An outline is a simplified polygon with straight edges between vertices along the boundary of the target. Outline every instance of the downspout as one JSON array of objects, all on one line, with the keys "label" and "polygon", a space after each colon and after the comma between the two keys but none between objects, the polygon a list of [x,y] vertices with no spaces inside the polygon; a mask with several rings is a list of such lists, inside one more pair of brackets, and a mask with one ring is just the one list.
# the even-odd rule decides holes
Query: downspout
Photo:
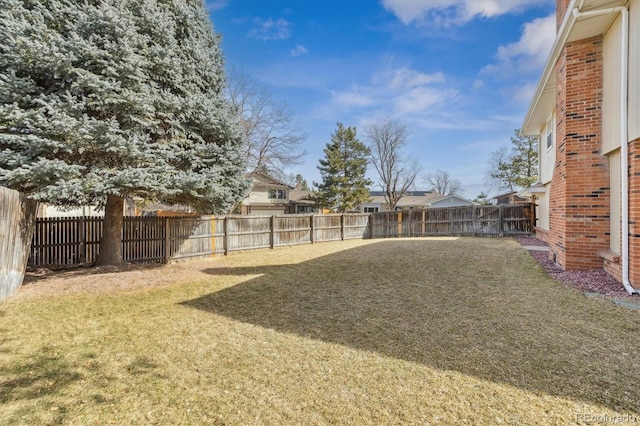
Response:
[{"label": "downspout", "polygon": [[620,80],[621,84],[620,99],[620,114],[621,177],[621,223],[621,253],[622,283],[625,289],[630,295],[639,293],[634,289],[629,280],[629,220],[628,167],[628,58],[629,32],[629,11],[627,7],[617,7],[605,9],[584,12],[580,12],[578,8],[573,9],[573,14],[575,18],[594,16],[613,13],[620,13],[622,22],[621,35],[621,71]]}]

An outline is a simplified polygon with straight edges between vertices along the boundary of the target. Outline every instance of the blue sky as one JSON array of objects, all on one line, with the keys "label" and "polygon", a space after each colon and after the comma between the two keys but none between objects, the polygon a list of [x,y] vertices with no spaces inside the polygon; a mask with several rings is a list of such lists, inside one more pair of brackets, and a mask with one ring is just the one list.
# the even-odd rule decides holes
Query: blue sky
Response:
[{"label": "blue sky", "polygon": [[[266,86],[276,100],[286,102],[306,135],[304,163],[289,172],[302,174],[308,182],[319,181],[318,161],[338,122],[358,128],[358,138],[365,142],[364,127],[373,121],[387,117],[404,121],[409,135],[406,153],[419,161],[425,174],[440,168],[462,182],[464,195],[472,199],[482,191],[488,192],[485,180],[489,153],[508,145],[515,129],[519,128],[555,35],[555,0],[207,0],[215,31],[222,35],[222,47],[228,67],[239,67],[254,80]],[[416,189],[430,189],[420,178]]]}]

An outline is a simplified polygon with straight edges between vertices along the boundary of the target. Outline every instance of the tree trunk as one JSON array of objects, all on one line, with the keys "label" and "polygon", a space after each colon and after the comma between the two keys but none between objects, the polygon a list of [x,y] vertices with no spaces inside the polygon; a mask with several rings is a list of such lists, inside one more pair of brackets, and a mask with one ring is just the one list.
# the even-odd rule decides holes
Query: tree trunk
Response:
[{"label": "tree trunk", "polygon": [[100,248],[98,257],[95,262],[95,266],[120,266],[124,264],[122,249],[123,210],[124,197],[115,195],[108,195],[105,208],[105,216],[103,226],[103,235],[100,244]]}]

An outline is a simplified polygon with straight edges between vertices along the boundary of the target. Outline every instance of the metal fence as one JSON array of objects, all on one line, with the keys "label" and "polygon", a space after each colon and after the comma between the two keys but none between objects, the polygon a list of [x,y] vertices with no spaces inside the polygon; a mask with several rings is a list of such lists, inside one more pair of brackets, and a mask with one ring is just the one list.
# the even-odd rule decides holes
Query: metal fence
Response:
[{"label": "metal fence", "polygon": [[[463,236],[501,236],[530,234],[532,230],[531,205],[505,205],[501,206],[478,206],[426,209],[365,214],[287,215],[269,216],[125,217],[123,227],[123,257],[127,262],[150,263],[166,263],[175,259],[209,256],[237,251],[349,239],[454,235]],[[102,217],[75,217],[37,219],[28,265],[33,267],[48,266],[69,266],[93,263],[98,256],[102,234]]]}]

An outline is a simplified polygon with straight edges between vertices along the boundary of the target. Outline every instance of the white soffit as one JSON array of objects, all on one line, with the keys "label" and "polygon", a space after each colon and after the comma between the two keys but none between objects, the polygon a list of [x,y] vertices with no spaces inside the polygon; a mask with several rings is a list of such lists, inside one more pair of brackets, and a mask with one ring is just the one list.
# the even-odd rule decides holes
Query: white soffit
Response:
[{"label": "white soffit", "polygon": [[[556,83],[555,78],[555,63],[565,44],[597,36],[605,33],[616,18],[618,14],[612,13],[595,16],[575,18],[569,10],[558,34],[533,97],[521,129],[521,134],[529,136],[537,136],[545,125],[550,115],[555,108]],[[575,8],[582,4],[581,12],[585,12],[610,8],[626,5],[627,1],[621,0],[590,0],[574,1],[568,7]]]}]

